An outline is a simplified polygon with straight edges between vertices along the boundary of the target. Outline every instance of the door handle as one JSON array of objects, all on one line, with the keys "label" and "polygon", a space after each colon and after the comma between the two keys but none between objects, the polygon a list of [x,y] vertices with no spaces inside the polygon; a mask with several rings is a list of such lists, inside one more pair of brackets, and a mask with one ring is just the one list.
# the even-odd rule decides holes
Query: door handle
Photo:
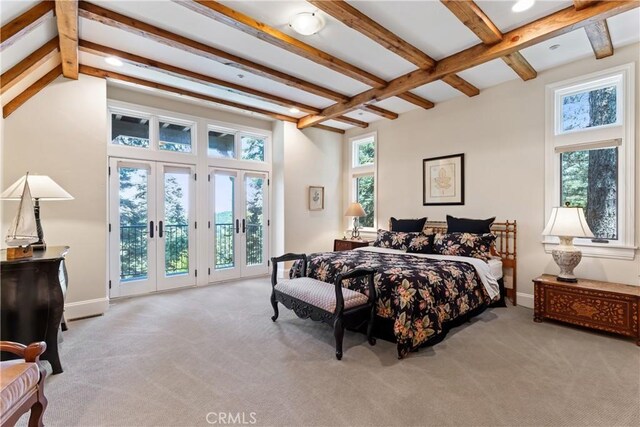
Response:
[{"label": "door handle", "polygon": [[163,221],[159,221],[159,224],[158,237],[161,238],[163,237]]},{"label": "door handle", "polygon": [[246,230],[245,223],[245,219],[243,219],[242,222],[242,231],[244,234]]},{"label": "door handle", "polygon": [[235,223],[236,233],[239,233],[239,220],[237,219],[236,218]]},{"label": "door handle", "polygon": [[150,238],[154,238],[154,223],[155,222],[151,221],[149,223],[149,236]]}]

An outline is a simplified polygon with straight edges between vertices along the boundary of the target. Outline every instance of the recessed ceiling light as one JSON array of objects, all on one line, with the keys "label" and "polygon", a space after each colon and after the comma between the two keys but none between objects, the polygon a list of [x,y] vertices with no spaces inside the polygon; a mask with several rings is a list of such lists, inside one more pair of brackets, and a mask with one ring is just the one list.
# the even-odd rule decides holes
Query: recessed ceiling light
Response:
[{"label": "recessed ceiling light", "polygon": [[512,7],[512,11],[515,12],[521,12],[525,11],[529,9],[534,5],[535,1],[536,0],[518,0]]},{"label": "recessed ceiling light", "polygon": [[293,107],[289,109],[290,113],[294,113],[295,114],[300,112],[299,108]]},{"label": "recessed ceiling light", "polygon": [[105,62],[111,65],[121,67],[119,66],[123,66],[123,62],[119,59],[116,57],[111,56],[105,58]]},{"label": "recessed ceiling light", "polygon": [[316,13],[312,12],[303,12],[295,15],[290,19],[289,24],[292,29],[298,33],[306,36],[315,34],[321,30],[324,26],[324,22],[320,16]]},{"label": "recessed ceiling light", "polygon": [[560,44],[556,44],[549,46],[549,50],[553,50],[551,51],[558,49],[560,46]]}]

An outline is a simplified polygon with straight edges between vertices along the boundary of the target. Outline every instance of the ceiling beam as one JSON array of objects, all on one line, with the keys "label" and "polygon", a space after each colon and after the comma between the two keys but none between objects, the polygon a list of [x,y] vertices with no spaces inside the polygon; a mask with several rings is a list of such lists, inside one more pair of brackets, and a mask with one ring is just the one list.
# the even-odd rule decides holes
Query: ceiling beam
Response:
[{"label": "ceiling beam", "polygon": [[576,10],[581,10],[597,2],[599,0],[573,0],[574,6]]},{"label": "ceiling beam", "polygon": [[613,55],[614,49],[609,32],[608,25],[606,20],[602,20],[585,27],[585,30],[595,55],[596,59],[601,59]]},{"label": "ceiling beam", "polygon": [[313,127],[325,130],[332,132],[343,134],[345,134],[346,131],[342,129],[332,127],[320,124],[317,125]]},{"label": "ceiling beam", "polygon": [[572,6],[559,11],[515,29],[505,34],[502,41],[492,45],[479,44],[449,56],[439,61],[434,70],[416,70],[392,80],[385,88],[379,89],[374,88],[356,95],[346,102],[335,104],[324,109],[320,115],[303,117],[298,123],[298,128],[304,128],[360,107],[369,102],[380,101],[439,79],[448,74],[459,72],[518,51],[525,48],[586,26],[598,21],[640,7],[640,2],[633,0],[624,1],[599,2],[587,8],[578,11]]},{"label": "ceiling beam", "polygon": [[55,0],[56,19],[59,37],[61,61],[64,76],[73,79],[78,79],[78,68],[79,64],[78,55],[78,4],[77,0]]},{"label": "ceiling beam", "polygon": [[10,101],[3,107],[3,117],[6,118],[26,102],[59,76],[62,74],[62,65],[57,65],[57,66]]},{"label": "ceiling beam", "polygon": [[121,81],[137,85],[177,94],[188,97],[231,107],[264,115],[279,120],[297,123],[297,119],[294,117],[255,107],[219,98],[188,90],[142,79],[115,72],[105,70],[85,65],[80,65],[79,68],[80,73],[96,77]]},{"label": "ceiling beam", "polygon": [[[307,1],[343,23],[347,26],[359,32],[389,50],[422,69],[431,69],[435,66],[436,61],[428,55],[398,36],[343,0],[307,0]],[[457,85],[452,86],[470,96],[469,93],[479,93],[479,90],[456,75],[446,83],[453,82]]]},{"label": "ceiling beam", "polygon": [[[441,0],[442,3],[466,26],[479,37],[485,45],[492,45],[503,40],[503,34],[475,2],[471,1],[453,0]],[[509,66],[524,80],[529,80],[537,76],[537,72],[519,52],[515,52],[503,58],[504,62]]]},{"label": "ceiling beam", "polygon": [[35,70],[55,56],[58,51],[58,37],[56,36],[11,68],[5,72],[0,77],[0,94],[4,93],[20,82]]},{"label": "ceiling beam", "polygon": [[442,4],[448,8],[456,17],[486,44],[493,44],[502,40],[502,33],[491,20],[479,7],[475,2],[471,1],[449,0],[441,0]]},{"label": "ceiling beam", "polygon": [[386,82],[382,79],[370,73],[329,54],[250,17],[240,12],[223,5],[215,1],[187,0],[173,0],[177,3],[195,12],[271,44],[345,75],[369,86],[379,88],[385,86]]},{"label": "ceiling beam", "polygon": [[[144,57],[84,40],[79,40],[79,46],[80,51],[103,57],[117,57],[125,62],[139,67],[156,71],[172,76],[188,80],[193,82],[228,91],[233,93],[271,103],[287,108],[296,108],[308,114],[317,114],[321,109],[280,97],[270,93],[264,92],[234,83],[164,63]],[[356,121],[357,125],[352,118],[344,117],[339,117],[334,120],[340,121],[361,127],[367,127],[368,123]]]},{"label": "ceiling beam", "polygon": [[425,109],[432,109],[435,105],[434,103],[416,95],[410,92],[406,92],[401,94],[397,95],[398,98],[419,106]]},{"label": "ceiling beam", "polygon": [[368,104],[364,104],[354,109],[360,108],[361,110],[369,112],[390,120],[396,120],[399,116],[398,114],[379,107],[374,105]]},{"label": "ceiling beam", "polygon": [[[387,83],[385,80],[358,68],[327,53],[311,46],[272,27],[214,1],[188,0],[173,0],[191,10],[209,18],[238,30],[309,60],[345,75],[370,86],[378,88],[384,87]],[[422,100],[421,103],[431,103],[427,100]]]},{"label": "ceiling beam", "polygon": [[455,74],[449,74],[444,76],[441,80],[446,83],[470,97],[478,95],[480,93],[479,89],[457,75]]},{"label": "ceiling beam", "polygon": [[0,51],[5,49],[26,34],[39,25],[47,18],[52,16],[54,6],[53,2],[47,1],[42,1],[27,11],[1,27],[0,32]]},{"label": "ceiling beam", "polygon": [[301,79],[229,53],[213,47],[162,29],[101,7],[81,0],[79,4],[80,9],[79,13],[82,18],[93,20],[137,35],[202,57],[216,61],[289,86],[325,98],[340,102],[348,100],[347,96]]}]

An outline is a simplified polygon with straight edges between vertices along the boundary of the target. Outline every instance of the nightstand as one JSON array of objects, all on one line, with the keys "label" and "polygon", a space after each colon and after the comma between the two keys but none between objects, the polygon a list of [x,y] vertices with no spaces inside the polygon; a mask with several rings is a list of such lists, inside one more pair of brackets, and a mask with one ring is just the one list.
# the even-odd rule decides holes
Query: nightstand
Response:
[{"label": "nightstand", "polygon": [[636,338],[636,344],[640,346],[640,328],[639,324],[640,310],[640,287],[622,284],[582,279],[578,279],[577,283],[559,282],[554,275],[542,275],[534,280],[534,321],[541,322],[545,319],[551,319],[585,327]]},{"label": "nightstand", "polygon": [[338,239],[334,239],[334,251],[344,251],[356,249],[356,248],[369,246],[372,241],[362,240]]}]

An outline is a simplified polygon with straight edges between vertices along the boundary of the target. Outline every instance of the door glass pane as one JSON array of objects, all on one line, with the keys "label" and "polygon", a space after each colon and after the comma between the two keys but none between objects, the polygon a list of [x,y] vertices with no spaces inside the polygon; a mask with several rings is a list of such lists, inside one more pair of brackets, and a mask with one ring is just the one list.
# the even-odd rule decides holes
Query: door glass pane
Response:
[{"label": "door glass pane", "polygon": [[617,100],[616,85],[612,86],[583,92],[562,97],[562,131],[566,131],[584,129],[612,124],[617,122]]},{"label": "door glass pane", "polygon": [[214,157],[235,158],[235,135],[232,133],[226,133],[222,131],[216,131],[210,130],[208,133],[208,155]]},{"label": "door glass pane", "polygon": [[164,174],[164,214],[163,235],[165,246],[165,276],[171,276],[189,273],[189,226],[188,222],[189,214],[189,193],[190,171],[186,170],[183,171],[173,170]]},{"label": "door glass pane", "polygon": [[119,172],[119,206],[120,228],[120,278],[122,282],[147,278],[148,270],[147,234],[148,220],[148,185],[149,173],[147,169],[139,168],[120,167]]},{"label": "door glass pane", "polygon": [[214,216],[215,232],[215,268],[220,269],[231,268],[235,266],[234,257],[235,257],[234,234],[234,229],[235,177],[223,174],[215,174],[214,181]]},{"label": "door glass pane", "polygon": [[112,143],[115,144],[134,147],[149,148],[149,119],[129,116],[115,113],[111,115],[112,137]]},{"label": "door glass pane", "polygon": [[357,200],[362,206],[366,214],[366,216],[359,218],[359,222],[360,226],[370,228],[374,226],[374,176],[370,175],[365,176],[356,177],[356,188]]},{"label": "door glass pane", "polygon": [[264,161],[265,139],[260,137],[250,136],[241,136],[242,154],[242,160],[251,160]]},{"label": "door glass pane", "polygon": [[253,265],[258,265],[263,263],[263,248],[264,244],[263,233],[263,224],[264,220],[263,213],[264,208],[263,193],[264,179],[257,177],[246,177],[245,182],[246,206],[245,218],[246,220],[246,263],[248,266]]},{"label": "door glass pane", "polygon": [[561,154],[561,205],[568,201],[571,207],[582,207],[589,227],[596,238],[612,240],[618,239],[618,152],[617,148],[605,148],[601,149],[566,152]]},{"label": "door glass pane", "polygon": [[160,141],[159,146],[160,150],[179,152],[192,152],[192,147],[191,126],[180,125],[161,121],[159,123],[159,137]]}]

